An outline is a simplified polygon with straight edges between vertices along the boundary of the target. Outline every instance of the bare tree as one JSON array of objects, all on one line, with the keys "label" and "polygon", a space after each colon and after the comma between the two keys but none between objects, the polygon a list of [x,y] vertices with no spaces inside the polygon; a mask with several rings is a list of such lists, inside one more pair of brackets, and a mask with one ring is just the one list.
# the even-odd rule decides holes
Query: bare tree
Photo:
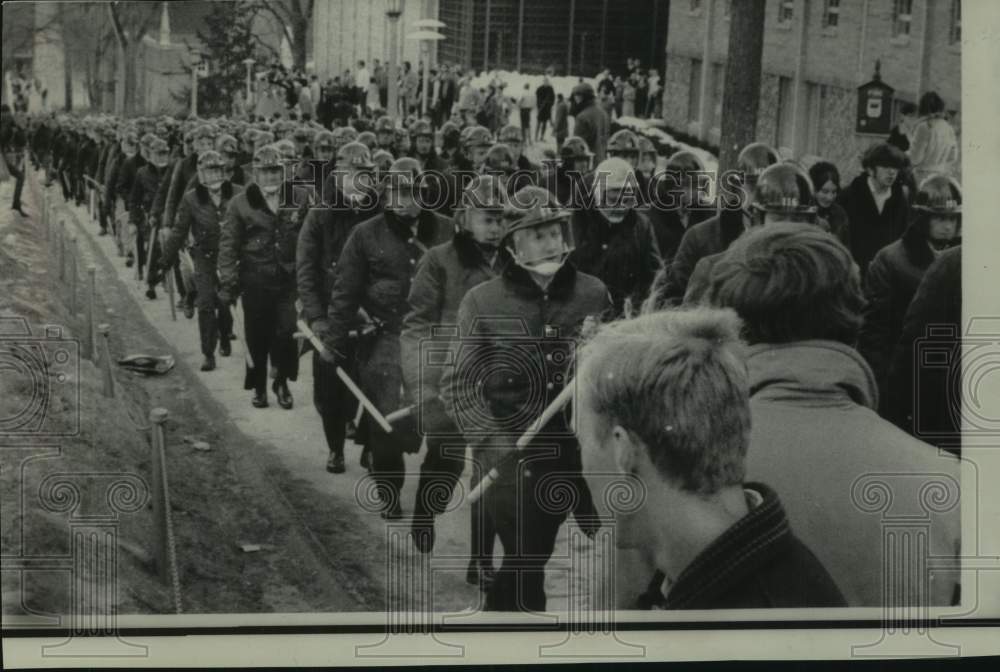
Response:
[{"label": "bare tree", "polygon": [[118,46],[118,72],[116,80],[115,113],[133,115],[137,110],[137,82],[136,63],[139,46],[143,37],[157,25],[157,19],[161,10],[161,4],[156,2],[141,2],[116,1],[107,3],[107,9]]},{"label": "bare tree", "polygon": [[277,22],[291,47],[293,59],[293,68],[304,71],[307,58],[307,43],[314,7],[314,0],[253,0],[253,5],[260,14],[268,16]]},{"label": "bare tree", "polygon": [[760,92],[761,68],[766,0],[742,0],[731,4],[728,51],[722,112],[719,165],[720,172],[733,168],[741,148],[755,139]]}]

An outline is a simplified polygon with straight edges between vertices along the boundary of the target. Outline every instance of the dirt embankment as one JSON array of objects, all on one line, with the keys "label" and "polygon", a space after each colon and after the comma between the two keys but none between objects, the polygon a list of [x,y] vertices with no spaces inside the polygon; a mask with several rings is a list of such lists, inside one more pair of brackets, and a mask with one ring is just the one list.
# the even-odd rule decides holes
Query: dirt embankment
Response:
[{"label": "dirt embankment", "polygon": [[[358,530],[324,509],[324,501],[290,478],[260,446],[238,431],[182,362],[165,377],[141,378],[117,369],[114,399],[102,395],[102,370],[76,353],[85,332],[83,301],[86,263],[97,262],[97,320],[111,324],[111,359],[128,353],[169,354],[170,347],[146,322],[109,267],[80,239],[78,312],[72,315],[67,285],[59,280],[58,258],[40,220],[40,192],[26,188],[29,219],[5,210],[0,217],[0,317],[8,327],[27,324],[33,336],[11,335],[9,327],[0,341],[0,511],[0,542],[5,557],[52,558],[70,554],[69,511],[54,512],[43,506],[40,485],[53,474],[67,474],[80,490],[80,502],[75,514],[108,512],[108,474],[151,480],[148,410],[161,405],[169,409],[166,454],[183,610],[202,613],[347,611],[380,609],[385,597],[368,571],[330,548],[349,549]],[[154,518],[148,504],[136,512],[119,515],[118,537],[125,542],[117,556],[117,613],[173,613],[175,605],[169,585],[162,584],[142,556],[153,550]],[[70,612],[71,581],[67,571],[3,572],[3,614],[28,615]],[[17,367],[12,352],[26,342],[37,352],[68,352],[70,360],[45,372],[46,386]],[[25,435],[27,415],[44,399],[40,430]],[[310,530],[300,524],[302,516],[314,516],[323,523]],[[210,451],[195,450],[185,436],[209,443]],[[58,325],[60,336],[44,339],[46,325]],[[260,551],[244,552],[242,544],[260,544]],[[10,182],[0,185],[0,197],[9,196]],[[63,208],[56,213],[70,222],[70,214]]]}]

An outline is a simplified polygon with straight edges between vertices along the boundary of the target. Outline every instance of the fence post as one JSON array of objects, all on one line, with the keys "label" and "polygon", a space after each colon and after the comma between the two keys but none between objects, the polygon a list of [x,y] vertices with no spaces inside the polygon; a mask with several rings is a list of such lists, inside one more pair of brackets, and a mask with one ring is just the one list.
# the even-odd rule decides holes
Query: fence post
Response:
[{"label": "fence post", "polygon": [[166,287],[168,296],[168,301],[170,305],[171,316],[173,321],[177,321],[177,316],[175,292],[173,281],[173,268],[169,268],[164,271],[164,283]]},{"label": "fence post", "polygon": [[59,278],[63,283],[65,280],[65,220],[61,219],[60,218],[58,234],[58,244],[59,248],[58,252],[59,270]]},{"label": "fence post", "polygon": [[77,241],[77,235],[74,233],[70,235],[70,241],[69,260],[70,264],[69,279],[70,303],[70,312],[73,317],[77,312],[77,261],[76,256],[78,248]]},{"label": "fence post", "polygon": [[101,346],[102,350],[101,358],[103,365],[103,385],[102,392],[105,397],[111,398],[115,397],[113,372],[111,368],[112,364],[110,354],[109,339],[110,325],[106,323],[102,323],[97,326],[98,331],[103,338]]},{"label": "fence post", "polygon": [[88,284],[88,290],[87,303],[85,307],[86,317],[85,356],[93,362],[97,361],[96,353],[95,332],[96,294],[96,265],[91,264],[87,266]]},{"label": "fence post", "polygon": [[165,423],[169,414],[165,408],[155,408],[150,411],[151,430],[152,466],[152,500],[155,530],[154,549],[154,557],[158,576],[163,583],[168,583],[167,540],[167,530],[165,490],[164,486],[165,454]]}]

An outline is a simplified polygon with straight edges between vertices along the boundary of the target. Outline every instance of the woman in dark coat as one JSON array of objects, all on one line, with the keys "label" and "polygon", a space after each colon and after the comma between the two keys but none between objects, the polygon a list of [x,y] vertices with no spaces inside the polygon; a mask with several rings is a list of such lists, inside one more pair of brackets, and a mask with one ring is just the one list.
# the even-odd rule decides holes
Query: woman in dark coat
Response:
[{"label": "woman in dark coat", "polygon": [[840,176],[836,166],[826,161],[819,161],[808,170],[813,185],[817,208],[817,223],[837,237],[845,246],[850,247],[849,224],[846,211],[835,201],[840,191]]}]

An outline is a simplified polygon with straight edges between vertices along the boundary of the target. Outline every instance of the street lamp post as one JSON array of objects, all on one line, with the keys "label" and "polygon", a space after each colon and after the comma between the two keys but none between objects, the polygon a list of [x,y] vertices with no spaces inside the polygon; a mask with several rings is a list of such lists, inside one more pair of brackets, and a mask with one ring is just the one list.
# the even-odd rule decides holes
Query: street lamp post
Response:
[{"label": "street lamp post", "polygon": [[407,39],[419,40],[421,44],[421,49],[423,56],[423,71],[422,75],[423,81],[422,91],[423,91],[421,108],[422,115],[426,115],[427,111],[429,94],[429,72],[430,46],[431,42],[446,39],[435,30],[446,27],[446,24],[438,20],[428,18],[414,22],[413,27],[418,28],[418,31],[407,35]]},{"label": "street lamp post", "polygon": [[192,63],[191,78],[191,106],[190,115],[192,118],[197,116],[198,77],[198,68],[200,64],[200,55],[196,52],[193,54],[198,60]]},{"label": "street lamp post", "polygon": [[246,101],[248,108],[253,104],[252,97],[252,67],[255,63],[255,59],[251,58],[243,59],[243,63],[246,67]]},{"label": "street lamp post", "polygon": [[398,80],[397,23],[403,12],[404,6],[404,0],[386,0],[386,15],[389,20],[390,34],[390,48],[388,72],[388,108],[387,113],[391,116],[398,114]]}]

